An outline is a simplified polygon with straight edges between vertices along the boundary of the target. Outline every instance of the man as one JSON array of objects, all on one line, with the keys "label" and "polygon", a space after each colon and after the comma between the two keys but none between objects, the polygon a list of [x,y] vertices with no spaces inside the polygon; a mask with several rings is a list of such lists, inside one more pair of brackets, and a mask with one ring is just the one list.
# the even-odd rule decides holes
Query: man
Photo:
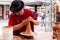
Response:
[{"label": "man", "polygon": [[10,8],[11,13],[10,16],[8,24],[9,26],[13,26],[13,34],[15,35],[19,35],[20,32],[24,32],[26,29],[27,24],[30,22],[31,24],[31,28],[34,33],[34,25],[32,21],[33,21],[32,18],[35,19],[37,19],[38,14],[34,12],[30,11],[32,10],[24,9],[24,2],[22,1],[14,0],[16,1],[12,1]]}]

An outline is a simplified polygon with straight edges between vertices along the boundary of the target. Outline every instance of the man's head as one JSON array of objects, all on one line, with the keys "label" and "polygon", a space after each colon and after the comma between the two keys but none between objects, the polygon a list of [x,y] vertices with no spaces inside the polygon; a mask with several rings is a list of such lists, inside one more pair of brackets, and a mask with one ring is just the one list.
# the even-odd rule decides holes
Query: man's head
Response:
[{"label": "man's head", "polygon": [[10,7],[10,11],[13,12],[14,12],[18,15],[23,15],[24,10],[23,12],[24,6],[24,2],[23,1],[15,0],[13,1],[12,2]]}]

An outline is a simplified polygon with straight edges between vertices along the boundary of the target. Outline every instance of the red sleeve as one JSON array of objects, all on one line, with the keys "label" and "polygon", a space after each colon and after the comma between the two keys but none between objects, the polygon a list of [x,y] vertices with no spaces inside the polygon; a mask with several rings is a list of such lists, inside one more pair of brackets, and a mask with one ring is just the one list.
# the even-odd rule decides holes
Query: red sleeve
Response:
[{"label": "red sleeve", "polygon": [[15,24],[14,17],[13,19],[14,15],[12,14],[11,14],[9,19],[8,26],[13,26]]},{"label": "red sleeve", "polygon": [[33,19],[37,20],[38,15],[39,14],[30,10],[29,9],[27,13],[30,13],[27,15],[31,15],[29,16],[33,17]]},{"label": "red sleeve", "polygon": [[32,15],[33,19],[37,20],[38,14],[38,13],[33,12]]}]

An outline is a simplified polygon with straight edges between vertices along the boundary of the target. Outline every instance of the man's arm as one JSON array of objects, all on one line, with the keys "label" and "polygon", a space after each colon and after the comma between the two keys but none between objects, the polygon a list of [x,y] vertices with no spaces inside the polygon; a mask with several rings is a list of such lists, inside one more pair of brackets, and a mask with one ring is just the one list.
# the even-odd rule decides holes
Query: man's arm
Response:
[{"label": "man's arm", "polygon": [[9,20],[8,25],[13,27],[13,31],[19,30],[19,29],[25,25],[27,25],[31,20],[32,22],[32,18],[28,18],[22,21],[21,23],[17,24],[15,22],[14,16],[12,15],[11,14]]},{"label": "man's arm", "polygon": [[19,29],[23,26],[23,23],[17,24],[16,23],[15,19],[14,18],[14,14],[11,13],[10,16],[8,24],[8,26],[12,26],[13,27],[13,31],[15,31]]},{"label": "man's arm", "polygon": [[19,24],[13,26],[13,31],[15,31],[21,29],[24,25],[28,25],[28,24],[30,21],[36,25],[38,25],[40,24],[31,17],[28,17],[28,18],[24,20]]},{"label": "man's arm", "polygon": [[22,26],[23,28],[23,24],[21,23],[13,26],[11,27],[13,27],[13,31],[15,31],[21,29]]},{"label": "man's arm", "polygon": [[25,25],[26,25],[31,21],[33,20],[29,18],[28,18],[24,20],[19,24],[13,26],[13,31],[19,30],[20,29]]}]

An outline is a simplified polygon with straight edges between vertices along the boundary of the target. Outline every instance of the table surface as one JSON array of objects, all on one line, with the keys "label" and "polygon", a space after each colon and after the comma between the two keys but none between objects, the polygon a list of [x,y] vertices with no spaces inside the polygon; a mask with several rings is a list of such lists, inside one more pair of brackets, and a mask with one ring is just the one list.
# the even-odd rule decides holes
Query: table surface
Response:
[{"label": "table surface", "polygon": [[[34,33],[33,38],[31,39],[23,38],[20,36],[15,36],[14,34],[13,39],[14,40],[55,40],[57,39],[52,39],[52,33],[48,32],[42,32],[40,33]],[[0,40],[2,40],[1,37]]]},{"label": "table surface", "polygon": [[[26,38],[23,38],[19,36],[14,36],[14,39],[13,40],[48,40],[48,39],[40,39],[40,38],[26,39]],[[57,39],[51,39],[51,40],[57,40]],[[50,39],[49,39],[50,40]]]},{"label": "table surface", "polygon": [[31,39],[22,38],[21,36],[15,36],[14,40],[17,38],[17,40],[20,40],[18,39],[23,40],[55,40],[57,39],[52,39],[52,32],[41,32],[39,33],[34,33],[33,38]]}]

